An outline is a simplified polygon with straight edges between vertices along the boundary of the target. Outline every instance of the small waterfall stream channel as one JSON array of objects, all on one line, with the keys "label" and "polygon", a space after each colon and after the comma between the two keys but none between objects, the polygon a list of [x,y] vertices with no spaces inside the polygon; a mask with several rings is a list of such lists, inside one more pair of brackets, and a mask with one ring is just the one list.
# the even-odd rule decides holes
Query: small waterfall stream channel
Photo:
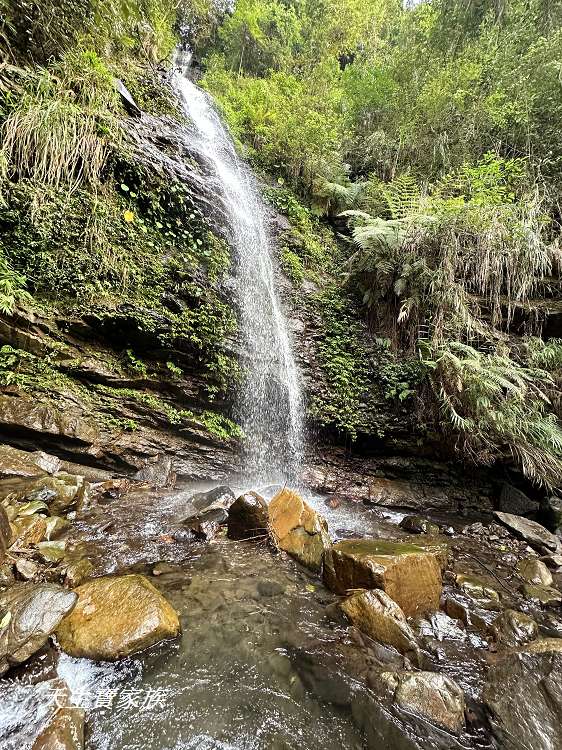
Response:
[{"label": "small waterfall stream channel", "polygon": [[[481,628],[439,611],[411,623],[421,647],[416,661],[363,635],[340,614],[339,597],[324,586],[319,576],[272,547],[265,534],[249,540],[228,539],[223,528],[209,540],[196,541],[184,521],[202,496],[217,485],[209,482],[169,491],[136,486],[111,494],[80,514],[66,533],[66,544],[90,559],[93,576],[139,573],[148,577],[178,612],[183,634],[114,663],[73,657],[50,645],[29,665],[0,680],[0,749],[7,750],[74,748],[71,744],[34,745],[34,738],[55,710],[47,695],[52,680],[65,680],[73,704],[86,710],[85,747],[89,750],[444,750],[504,747],[525,750],[515,737],[500,745],[491,733],[481,697],[494,650]],[[240,389],[237,415],[246,435],[242,472],[229,483],[234,497],[253,489],[269,502],[284,485],[294,486],[303,452],[303,398],[289,333],[277,287],[274,247],[268,232],[267,215],[256,178],[239,156],[209,97],[178,69],[173,82],[190,125],[190,148],[195,150],[228,220],[227,230],[236,258],[236,290],[248,376]],[[418,666],[452,679],[464,692],[466,720],[458,732],[437,724],[404,704],[401,708],[383,696],[376,675],[381,672],[414,671]],[[479,542],[477,518],[431,517],[436,543],[448,542],[459,568],[468,574],[492,572],[487,579],[514,608],[513,586],[502,584],[513,576],[512,540],[498,532],[505,559],[501,561]],[[325,497],[299,489],[309,506],[326,519],[331,540],[413,540],[399,525],[406,514]],[[425,696],[439,715],[455,711],[450,695]],[[539,608],[526,610],[547,628],[547,615]],[[475,529],[473,537],[460,533],[469,522]],[[444,582],[444,593],[455,587],[451,575]],[[540,730],[544,717],[536,715],[535,724]]]}]

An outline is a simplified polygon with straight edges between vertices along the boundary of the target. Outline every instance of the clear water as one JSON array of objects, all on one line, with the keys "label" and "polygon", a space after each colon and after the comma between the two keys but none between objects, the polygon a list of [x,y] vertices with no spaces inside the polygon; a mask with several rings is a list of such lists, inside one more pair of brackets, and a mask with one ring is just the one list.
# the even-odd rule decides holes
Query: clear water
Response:
[{"label": "clear water", "polygon": [[296,474],[302,451],[302,398],[298,371],[293,354],[286,321],[277,291],[276,272],[266,210],[255,176],[237,154],[231,137],[213,106],[211,99],[181,72],[176,72],[175,87],[193,131],[190,147],[196,151],[217,192],[217,199],[223,206],[234,253],[237,299],[240,310],[240,326],[243,348],[244,381],[239,390],[238,417],[246,436],[243,469],[245,475],[255,480],[274,481],[293,478]]}]

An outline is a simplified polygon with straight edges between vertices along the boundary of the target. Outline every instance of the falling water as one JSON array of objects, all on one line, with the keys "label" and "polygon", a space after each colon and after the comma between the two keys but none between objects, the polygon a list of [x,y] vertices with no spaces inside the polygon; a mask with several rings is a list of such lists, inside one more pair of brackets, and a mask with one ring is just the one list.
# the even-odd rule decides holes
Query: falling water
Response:
[{"label": "falling water", "polygon": [[240,309],[240,328],[244,353],[245,375],[238,394],[238,418],[245,435],[243,469],[253,480],[268,481],[292,480],[296,477],[302,449],[302,400],[298,373],[293,354],[286,321],[276,290],[275,268],[266,210],[254,175],[237,154],[231,137],[214,108],[210,97],[187,78],[184,70],[175,75],[175,84],[186,114],[195,129],[195,147],[217,190],[217,197],[223,205],[228,219],[230,237],[235,255],[237,296]]}]

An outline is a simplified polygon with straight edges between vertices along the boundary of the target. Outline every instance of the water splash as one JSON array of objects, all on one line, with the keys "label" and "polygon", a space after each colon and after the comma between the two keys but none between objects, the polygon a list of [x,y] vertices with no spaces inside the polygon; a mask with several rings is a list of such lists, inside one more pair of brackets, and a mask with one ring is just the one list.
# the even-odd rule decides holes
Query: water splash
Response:
[{"label": "water splash", "polygon": [[213,106],[210,97],[187,78],[180,68],[175,75],[175,86],[187,116],[193,125],[195,143],[189,145],[196,149],[217,190],[217,198],[222,204],[228,220],[228,230],[235,257],[237,300],[240,310],[240,330],[242,335],[244,380],[239,389],[237,415],[246,437],[244,442],[243,471],[255,481],[295,481],[302,454],[302,416],[303,406],[298,371],[293,354],[287,324],[276,289],[276,276],[266,209],[254,175],[237,154],[231,137]]}]

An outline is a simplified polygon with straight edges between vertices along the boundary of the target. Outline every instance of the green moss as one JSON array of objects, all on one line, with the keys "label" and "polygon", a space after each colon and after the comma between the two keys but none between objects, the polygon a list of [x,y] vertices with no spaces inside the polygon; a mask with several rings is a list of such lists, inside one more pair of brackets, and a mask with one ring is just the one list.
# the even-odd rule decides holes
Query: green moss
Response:
[{"label": "green moss", "polygon": [[302,261],[298,255],[285,246],[281,250],[281,267],[284,272],[295,285],[301,285],[305,276],[305,272]]}]

